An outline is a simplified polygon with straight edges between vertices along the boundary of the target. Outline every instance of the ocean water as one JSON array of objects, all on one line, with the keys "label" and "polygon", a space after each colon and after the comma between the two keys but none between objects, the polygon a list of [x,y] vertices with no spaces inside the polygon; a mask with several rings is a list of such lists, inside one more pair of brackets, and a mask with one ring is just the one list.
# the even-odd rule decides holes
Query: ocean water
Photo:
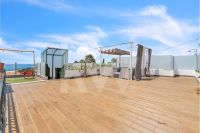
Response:
[{"label": "ocean water", "polygon": [[[20,70],[28,68],[33,68],[33,64],[17,64],[17,70]],[[13,65],[15,64],[5,64],[4,67],[6,70],[7,71],[14,71],[15,66]]]}]

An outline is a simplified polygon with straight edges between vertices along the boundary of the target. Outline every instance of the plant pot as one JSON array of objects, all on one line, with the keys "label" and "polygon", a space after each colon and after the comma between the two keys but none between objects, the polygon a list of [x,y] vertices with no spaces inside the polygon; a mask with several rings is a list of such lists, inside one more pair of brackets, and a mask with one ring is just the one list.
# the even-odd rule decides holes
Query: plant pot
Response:
[{"label": "plant pot", "polygon": [[0,63],[0,72],[2,72],[4,67],[4,63]]}]

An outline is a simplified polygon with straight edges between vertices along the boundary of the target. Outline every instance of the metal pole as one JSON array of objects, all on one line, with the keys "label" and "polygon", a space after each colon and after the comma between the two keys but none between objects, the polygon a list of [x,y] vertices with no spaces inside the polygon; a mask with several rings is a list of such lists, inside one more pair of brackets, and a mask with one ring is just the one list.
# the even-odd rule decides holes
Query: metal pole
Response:
[{"label": "metal pole", "polygon": [[117,60],[117,56],[115,56],[116,61],[115,64],[117,68],[118,64],[117,62],[119,62]]},{"label": "metal pole", "polygon": [[132,50],[133,42],[130,42],[130,46],[131,44],[130,49],[130,75],[129,79],[132,80],[133,79],[132,76]]},{"label": "metal pole", "polygon": [[199,65],[199,58],[197,53],[196,57],[197,55],[197,70],[200,70]]},{"label": "metal pole", "polygon": [[15,62],[14,66],[15,72],[15,76],[17,73],[17,62]]},{"label": "metal pole", "polygon": [[102,63],[102,59],[101,48],[99,48],[100,55],[100,75],[101,77],[102,70],[102,66],[101,65],[102,65],[101,61]]},{"label": "metal pole", "polygon": [[52,55],[52,79],[55,79],[53,78],[54,74],[53,75],[54,70],[53,68],[54,66],[54,55]]},{"label": "metal pole", "polygon": [[69,63],[69,57],[68,52],[67,50],[66,59],[66,63]]},{"label": "metal pole", "polygon": [[34,77],[36,77],[36,74],[35,67],[36,69],[35,64],[35,52],[33,50],[33,62],[34,66],[33,64],[34,73]]},{"label": "metal pole", "polygon": [[23,50],[11,49],[6,49],[0,48],[0,51],[4,51],[3,52],[5,51],[16,52],[33,52],[33,50]]},{"label": "metal pole", "polygon": [[196,70],[198,70],[198,49],[191,49],[187,51],[190,52],[194,52],[194,56],[196,57]]},{"label": "metal pole", "polygon": [[85,71],[87,71],[86,66],[87,68],[86,63],[86,59],[84,62],[84,75],[85,79],[87,76],[87,72]]},{"label": "metal pole", "polygon": [[[129,45],[130,43],[134,43],[132,42],[124,42],[126,43],[121,43],[112,45],[108,45],[100,48],[102,48],[111,47],[121,45]],[[96,48],[96,49],[100,49],[98,48],[100,47]]]},{"label": "metal pole", "polygon": [[121,55],[119,55],[119,69],[121,66]]},{"label": "metal pole", "polygon": [[48,57],[47,56],[47,51],[45,51],[45,56],[46,58],[45,63],[47,64]]},{"label": "metal pole", "polygon": [[196,48],[195,52],[196,58],[196,64],[197,62],[196,66],[196,70],[198,70],[198,50]]},{"label": "metal pole", "polygon": [[64,60],[64,64],[66,64],[67,60],[66,62],[67,58],[67,53],[65,53]]}]

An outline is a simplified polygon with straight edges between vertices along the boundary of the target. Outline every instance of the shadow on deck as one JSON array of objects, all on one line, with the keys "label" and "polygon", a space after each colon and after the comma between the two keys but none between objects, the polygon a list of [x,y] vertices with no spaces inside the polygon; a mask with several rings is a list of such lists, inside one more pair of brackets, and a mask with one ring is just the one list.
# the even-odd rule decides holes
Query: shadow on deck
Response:
[{"label": "shadow on deck", "polygon": [[12,92],[13,94],[13,91],[11,85],[7,84],[6,87],[5,94],[6,98],[5,96],[6,100],[5,99],[6,103],[6,110],[7,112],[5,113],[6,123],[4,130],[1,132],[6,133],[4,132],[8,133],[6,132],[11,133],[19,133],[19,128],[17,120],[16,111],[14,102]]}]

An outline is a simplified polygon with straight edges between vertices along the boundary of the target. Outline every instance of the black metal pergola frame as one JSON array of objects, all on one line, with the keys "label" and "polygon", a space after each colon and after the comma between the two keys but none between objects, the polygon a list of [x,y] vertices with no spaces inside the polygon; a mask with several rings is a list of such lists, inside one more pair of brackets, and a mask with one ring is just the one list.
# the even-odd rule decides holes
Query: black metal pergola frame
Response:
[{"label": "black metal pergola frame", "polygon": [[[68,49],[57,48],[51,47],[47,47],[41,54],[41,61],[46,63],[49,64],[47,63],[48,55],[52,56],[52,79],[54,75],[53,74],[54,62],[54,58],[55,56],[59,56],[63,58],[64,56],[65,58],[66,59],[62,59],[63,63],[64,64],[68,62]],[[55,53],[59,51],[63,51],[62,54],[57,53]],[[54,51],[52,53],[48,53],[49,49],[50,50]]]}]

